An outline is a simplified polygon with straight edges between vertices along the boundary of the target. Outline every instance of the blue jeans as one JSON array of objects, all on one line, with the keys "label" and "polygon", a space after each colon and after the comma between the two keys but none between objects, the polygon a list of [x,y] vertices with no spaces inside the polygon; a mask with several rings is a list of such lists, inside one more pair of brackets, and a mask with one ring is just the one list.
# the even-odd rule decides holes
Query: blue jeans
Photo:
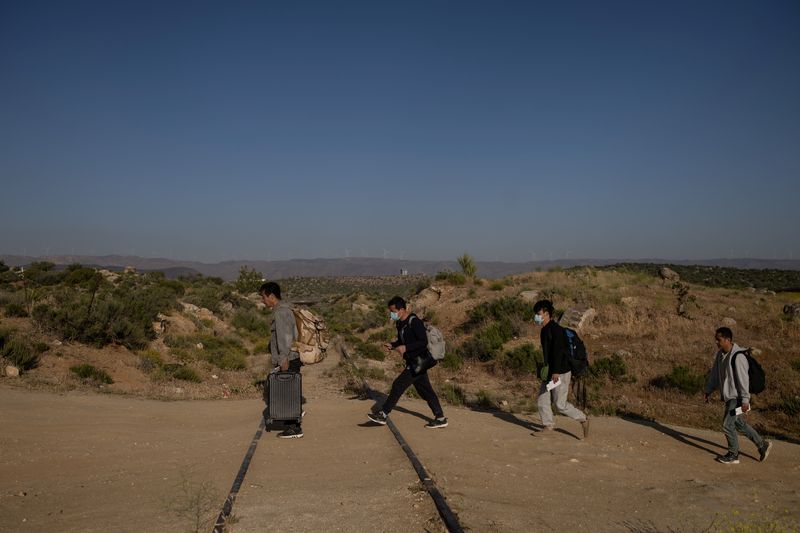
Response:
[{"label": "blue jeans", "polygon": [[737,430],[741,432],[755,444],[759,449],[763,446],[764,442],[762,438],[745,420],[745,415],[736,415],[735,410],[739,402],[735,399],[731,400],[727,400],[725,404],[725,410],[723,420],[723,431],[726,437],[728,444],[728,450],[735,454],[739,454],[739,446]]}]

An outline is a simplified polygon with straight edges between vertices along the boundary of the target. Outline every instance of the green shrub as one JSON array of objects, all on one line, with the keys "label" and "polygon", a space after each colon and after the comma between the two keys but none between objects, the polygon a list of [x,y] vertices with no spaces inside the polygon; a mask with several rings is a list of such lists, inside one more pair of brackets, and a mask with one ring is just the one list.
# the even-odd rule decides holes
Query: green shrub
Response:
[{"label": "green shrub", "polygon": [[246,359],[243,354],[225,350],[203,350],[203,359],[216,366],[221,369],[228,370],[244,370],[246,367]]},{"label": "green shrub", "polygon": [[783,396],[777,406],[777,410],[781,411],[785,413],[790,416],[797,416],[800,412],[800,396],[795,396],[791,397],[787,396]]},{"label": "green shrub", "polygon": [[627,375],[627,365],[620,355],[615,354],[607,358],[600,358],[590,365],[590,371],[592,375],[596,377],[607,376],[614,381],[622,380]]},{"label": "green shrub", "polygon": [[[487,323],[493,321],[504,321],[513,324],[516,322],[529,322],[533,320],[533,306],[523,301],[520,297],[515,296],[513,297],[502,297],[492,301],[483,303],[471,309],[467,314],[467,321],[460,327],[465,331],[470,331]],[[518,334],[517,330],[513,334]]]},{"label": "green shrub", "polygon": [[33,348],[35,352],[41,354],[50,350],[50,346],[46,343],[41,341],[38,341],[33,344]]},{"label": "green shrub", "polygon": [[790,364],[792,368],[796,371],[800,372],[800,359],[793,359]]},{"label": "green shrub", "polygon": [[22,339],[14,337],[5,339],[0,354],[12,365],[23,371],[31,370],[39,365],[40,359],[40,355],[26,342]]},{"label": "green shrub", "polygon": [[651,380],[651,384],[656,387],[664,389],[669,388],[680,390],[686,394],[691,395],[698,393],[702,391],[706,382],[706,378],[703,374],[699,373],[688,367],[680,365],[674,367],[669,374],[657,377]]},{"label": "green shrub", "polygon": [[254,309],[240,309],[235,312],[232,320],[232,324],[235,328],[264,337],[269,337],[270,333],[270,325],[267,316]]},{"label": "green shrub", "polygon": [[370,342],[390,342],[395,340],[397,335],[396,328],[389,326],[380,330],[369,335],[367,340]]},{"label": "green shrub", "polygon": [[474,260],[471,256],[465,253],[457,259],[457,261],[462,270],[465,277],[469,279],[475,279],[477,272],[477,267]]},{"label": "green shrub", "polygon": [[173,378],[180,380],[198,383],[202,382],[202,380],[195,370],[190,367],[186,366],[180,366],[171,373]]},{"label": "green shrub", "polygon": [[123,276],[117,287],[106,284],[89,289],[79,286],[62,286],[52,292],[52,305],[40,304],[34,307],[32,316],[39,325],[67,340],[75,340],[100,347],[113,343],[118,343],[133,349],[143,348],[155,335],[152,325],[159,313],[170,312],[177,304],[177,297],[182,290],[181,286],[152,275],[140,276],[130,274]]},{"label": "green shrub", "polygon": [[7,317],[27,317],[28,314],[24,306],[16,302],[12,302],[5,306],[5,313]]},{"label": "green shrub", "polygon": [[495,281],[490,284],[489,289],[493,291],[499,291],[503,290],[504,286],[503,282]]},{"label": "green shrub", "polygon": [[262,273],[257,271],[254,269],[247,266],[242,266],[239,271],[239,275],[234,284],[234,288],[241,294],[249,294],[258,291],[262,283],[264,282]]},{"label": "green shrub", "polygon": [[459,286],[462,285],[466,285],[467,279],[465,275],[460,273],[449,271],[445,271],[437,273],[435,278],[437,281],[450,283],[450,284]]},{"label": "green shrub", "polygon": [[144,373],[149,373],[156,369],[163,367],[164,363],[160,353],[154,350],[147,350],[138,354],[140,358],[139,367]]},{"label": "green shrub", "polygon": [[448,403],[452,405],[463,405],[465,402],[465,395],[463,389],[458,385],[448,382],[440,388],[440,396]]},{"label": "green shrub", "polygon": [[105,384],[112,384],[113,380],[109,374],[105,371],[97,368],[89,364],[83,364],[70,367],[71,371],[81,378],[88,381],[92,381]]},{"label": "green shrub", "polygon": [[447,350],[444,358],[441,362],[442,366],[447,369],[455,371],[460,370],[463,364],[463,358],[455,351],[451,350]]},{"label": "green shrub", "polygon": [[515,372],[522,374],[536,374],[543,363],[543,355],[541,351],[537,349],[532,343],[527,343],[505,353],[503,360],[503,366]]},{"label": "green shrub", "polygon": [[478,407],[488,409],[492,409],[496,407],[496,401],[493,395],[488,391],[482,389],[478,391],[476,403]]},{"label": "green shrub", "polygon": [[356,351],[360,356],[365,358],[379,361],[383,361],[386,356],[385,350],[382,349],[371,343],[360,342],[356,347]]}]

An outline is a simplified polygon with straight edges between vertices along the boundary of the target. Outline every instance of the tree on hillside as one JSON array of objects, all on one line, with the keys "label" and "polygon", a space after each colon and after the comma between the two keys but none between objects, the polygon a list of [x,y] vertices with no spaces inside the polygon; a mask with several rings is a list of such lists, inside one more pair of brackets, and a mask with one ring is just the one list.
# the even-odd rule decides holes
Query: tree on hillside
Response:
[{"label": "tree on hillside", "polygon": [[467,278],[474,280],[476,276],[477,272],[477,267],[474,260],[471,256],[465,253],[457,259],[458,263],[461,267],[462,271]]},{"label": "tree on hillside", "polygon": [[242,266],[239,271],[239,275],[234,284],[235,290],[241,294],[249,294],[257,291],[263,282],[263,274],[247,266]]}]

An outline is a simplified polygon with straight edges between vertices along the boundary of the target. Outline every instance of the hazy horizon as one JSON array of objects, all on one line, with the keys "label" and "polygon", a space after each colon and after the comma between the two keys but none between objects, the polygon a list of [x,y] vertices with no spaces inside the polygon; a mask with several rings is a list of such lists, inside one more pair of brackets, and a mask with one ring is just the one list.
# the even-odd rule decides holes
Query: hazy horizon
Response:
[{"label": "hazy horizon", "polygon": [[0,252],[15,255],[130,255],[202,262],[357,257],[444,261],[468,252],[479,261],[521,262],[572,259],[792,259],[799,256],[800,196],[800,4],[787,0],[764,3],[718,1],[647,4],[631,0],[607,3],[443,2],[190,2],[114,4],[91,0],[68,2],[0,3],[0,191]]}]

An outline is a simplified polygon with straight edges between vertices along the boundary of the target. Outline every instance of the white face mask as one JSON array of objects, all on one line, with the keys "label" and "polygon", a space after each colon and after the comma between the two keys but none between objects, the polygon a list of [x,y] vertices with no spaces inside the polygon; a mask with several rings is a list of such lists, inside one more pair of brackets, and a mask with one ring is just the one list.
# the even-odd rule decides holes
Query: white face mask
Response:
[{"label": "white face mask", "polygon": [[543,323],[543,317],[541,314],[537,314],[534,316],[534,320],[535,324],[540,325]]},{"label": "white face mask", "polygon": [[398,321],[399,319],[400,318],[398,313],[393,311],[391,312],[390,313],[390,317],[392,321]]}]

